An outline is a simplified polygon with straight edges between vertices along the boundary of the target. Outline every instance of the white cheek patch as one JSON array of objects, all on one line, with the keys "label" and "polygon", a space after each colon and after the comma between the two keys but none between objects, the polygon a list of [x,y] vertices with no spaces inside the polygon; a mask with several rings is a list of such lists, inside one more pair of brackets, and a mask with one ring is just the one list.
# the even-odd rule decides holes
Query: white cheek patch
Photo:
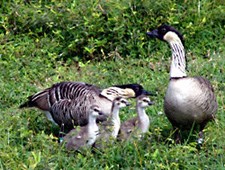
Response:
[{"label": "white cheek patch", "polygon": [[170,42],[168,43],[175,42],[180,41],[180,40],[179,36],[174,32],[170,31],[166,33],[163,38],[165,41]]}]

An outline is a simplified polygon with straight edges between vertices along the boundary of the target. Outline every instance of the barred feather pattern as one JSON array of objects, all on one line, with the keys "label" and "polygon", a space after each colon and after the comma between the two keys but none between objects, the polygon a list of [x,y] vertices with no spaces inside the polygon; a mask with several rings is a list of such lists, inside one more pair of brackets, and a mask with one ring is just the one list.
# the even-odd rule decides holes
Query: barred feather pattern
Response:
[{"label": "barred feather pattern", "polygon": [[171,42],[170,44],[172,52],[172,61],[170,71],[170,77],[183,77],[187,76],[186,71],[186,58],[183,43],[182,45],[181,41],[174,41],[176,42]]},{"label": "barred feather pattern", "polygon": [[79,125],[83,126],[87,124],[89,106],[94,104],[99,106],[104,114],[102,117],[102,115],[97,118],[97,122],[106,120],[107,116],[110,114],[112,106],[112,102],[116,97],[120,97],[129,98],[136,97],[142,94],[151,94],[145,90],[141,85],[137,84],[128,84],[109,87],[110,88],[101,89],[96,86],[82,82],[62,82],[53,85],[53,86],[35,94],[29,97],[27,102],[23,103],[19,108],[28,107],[34,107],[38,108],[42,110],[46,113],[47,118],[51,121],[61,126],[63,124],[69,130],[75,126]]},{"label": "barred feather pattern", "polygon": [[57,102],[63,99],[73,99],[73,100],[81,97],[82,96],[86,96],[90,93],[92,93],[96,95],[99,95],[100,93],[100,89],[97,87],[93,85],[88,84],[81,82],[61,82],[63,83],[58,83],[54,85],[49,89],[48,102],[50,107],[52,106]]},{"label": "barred feather pattern", "polygon": [[[88,111],[91,105],[95,104],[101,106],[102,111],[107,115],[110,113],[111,103],[112,102],[107,99],[99,96],[100,92],[100,90],[95,86],[87,84],[81,83],[63,83],[61,84],[57,84],[50,92],[48,101],[49,101],[50,108],[50,112],[52,116],[54,121],[59,125],[65,124],[63,125],[67,129],[72,129],[73,127],[78,125],[83,126],[87,124],[88,122]],[[99,116],[98,120],[104,119],[104,116]],[[103,102],[106,105],[102,105]]]},{"label": "barred feather pattern", "polygon": [[[164,110],[167,117],[172,124],[174,128],[185,129],[190,129],[193,127],[193,123],[200,126],[199,138],[198,139],[198,144],[202,144],[203,138],[203,130],[206,125],[210,120],[214,119],[218,106],[216,98],[214,92],[213,88],[209,81],[201,77],[188,77],[186,73],[186,58],[184,46],[183,41],[183,36],[174,28],[168,25],[164,24],[147,34],[151,37],[155,37],[168,42],[171,48],[172,54],[172,60],[170,70],[170,79],[168,87],[166,93],[164,101]],[[177,130],[175,132],[176,139],[176,143],[180,143],[180,136]]]},{"label": "barred feather pattern", "polygon": [[[87,124],[88,122],[88,111],[91,105],[95,104],[99,105],[99,103],[96,95],[91,91],[88,93],[71,100],[72,99],[64,99],[54,103],[51,108],[50,111],[55,122],[59,125],[65,124],[64,125],[66,129],[72,129],[73,127],[78,125],[83,126]],[[112,103],[109,101],[108,105],[110,105]],[[105,114],[107,114],[107,112],[105,109]],[[105,100],[106,100],[107,103],[107,99],[102,99]],[[101,117],[102,116],[98,117],[101,118]],[[83,97],[82,99],[80,98]]]},{"label": "barred feather pattern", "polygon": [[[105,97],[100,95],[101,90],[96,86],[81,82],[63,82],[55,84],[49,88],[37,93],[32,96],[28,97],[28,101],[20,106],[20,108],[25,107],[36,107],[42,110],[50,113],[55,123],[56,123],[60,126],[63,124],[65,128],[69,130],[78,125],[83,126],[87,124],[88,120],[88,111],[90,106],[94,104],[101,106],[101,110],[105,115],[109,115],[112,104],[112,102]],[[99,116],[97,120],[100,121],[106,119],[105,116]]]}]

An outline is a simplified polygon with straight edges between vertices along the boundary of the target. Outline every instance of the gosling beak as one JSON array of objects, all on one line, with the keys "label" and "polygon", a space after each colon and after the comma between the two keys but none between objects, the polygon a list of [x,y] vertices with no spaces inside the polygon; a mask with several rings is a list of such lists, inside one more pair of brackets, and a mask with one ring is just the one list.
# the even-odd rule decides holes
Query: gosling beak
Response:
[{"label": "gosling beak", "polygon": [[99,114],[100,115],[104,115],[104,113],[100,111]]},{"label": "gosling beak", "polygon": [[154,102],[150,101],[148,103],[149,107],[150,105],[154,105]]},{"label": "gosling beak", "polygon": [[131,105],[128,101],[126,104],[126,106],[130,106]]}]

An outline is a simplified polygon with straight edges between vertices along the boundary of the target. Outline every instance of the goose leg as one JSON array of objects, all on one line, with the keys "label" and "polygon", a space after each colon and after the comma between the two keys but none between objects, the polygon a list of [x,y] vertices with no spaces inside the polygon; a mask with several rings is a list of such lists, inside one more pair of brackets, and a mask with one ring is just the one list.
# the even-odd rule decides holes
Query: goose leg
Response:
[{"label": "goose leg", "polygon": [[179,129],[177,127],[173,127],[174,131],[175,131],[174,134],[174,139],[176,144],[180,144],[181,142],[181,138]]},{"label": "goose leg", "polygon": [[61,143],[63,142],[63,137],[65,136],[64,127],[64,123],[62,123],[59,133],[59,139],[58,139],[60,144]]},{"label": "goose leg", "polygon": [[200,130],[199,135],[197,142],[198,145],[202,145],[204,140],[203,138],[204,136],[203,130]]},{"label": "goose leg", "polygon": [[198,136],[197,145],[201,145],[200,146],[203,144],[204,140],[204,134],[203,130],[206,124],[207,123],[203,123],[201,124],[200,125],[200,130]]}]

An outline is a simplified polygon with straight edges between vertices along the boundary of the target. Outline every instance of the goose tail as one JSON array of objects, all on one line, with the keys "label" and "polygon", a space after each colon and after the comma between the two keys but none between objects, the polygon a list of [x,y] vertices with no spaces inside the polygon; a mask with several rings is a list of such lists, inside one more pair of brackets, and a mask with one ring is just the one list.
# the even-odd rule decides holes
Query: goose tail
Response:
[{"label": "goose tail", "polygon": [[48,99],[49,91],[47,90],[43,91],[37,93],[33,95],[28,97],[28,100],[19,106],[19,108],[34,107],[36,107],[42,110],[48,111],[49,109]]}]

